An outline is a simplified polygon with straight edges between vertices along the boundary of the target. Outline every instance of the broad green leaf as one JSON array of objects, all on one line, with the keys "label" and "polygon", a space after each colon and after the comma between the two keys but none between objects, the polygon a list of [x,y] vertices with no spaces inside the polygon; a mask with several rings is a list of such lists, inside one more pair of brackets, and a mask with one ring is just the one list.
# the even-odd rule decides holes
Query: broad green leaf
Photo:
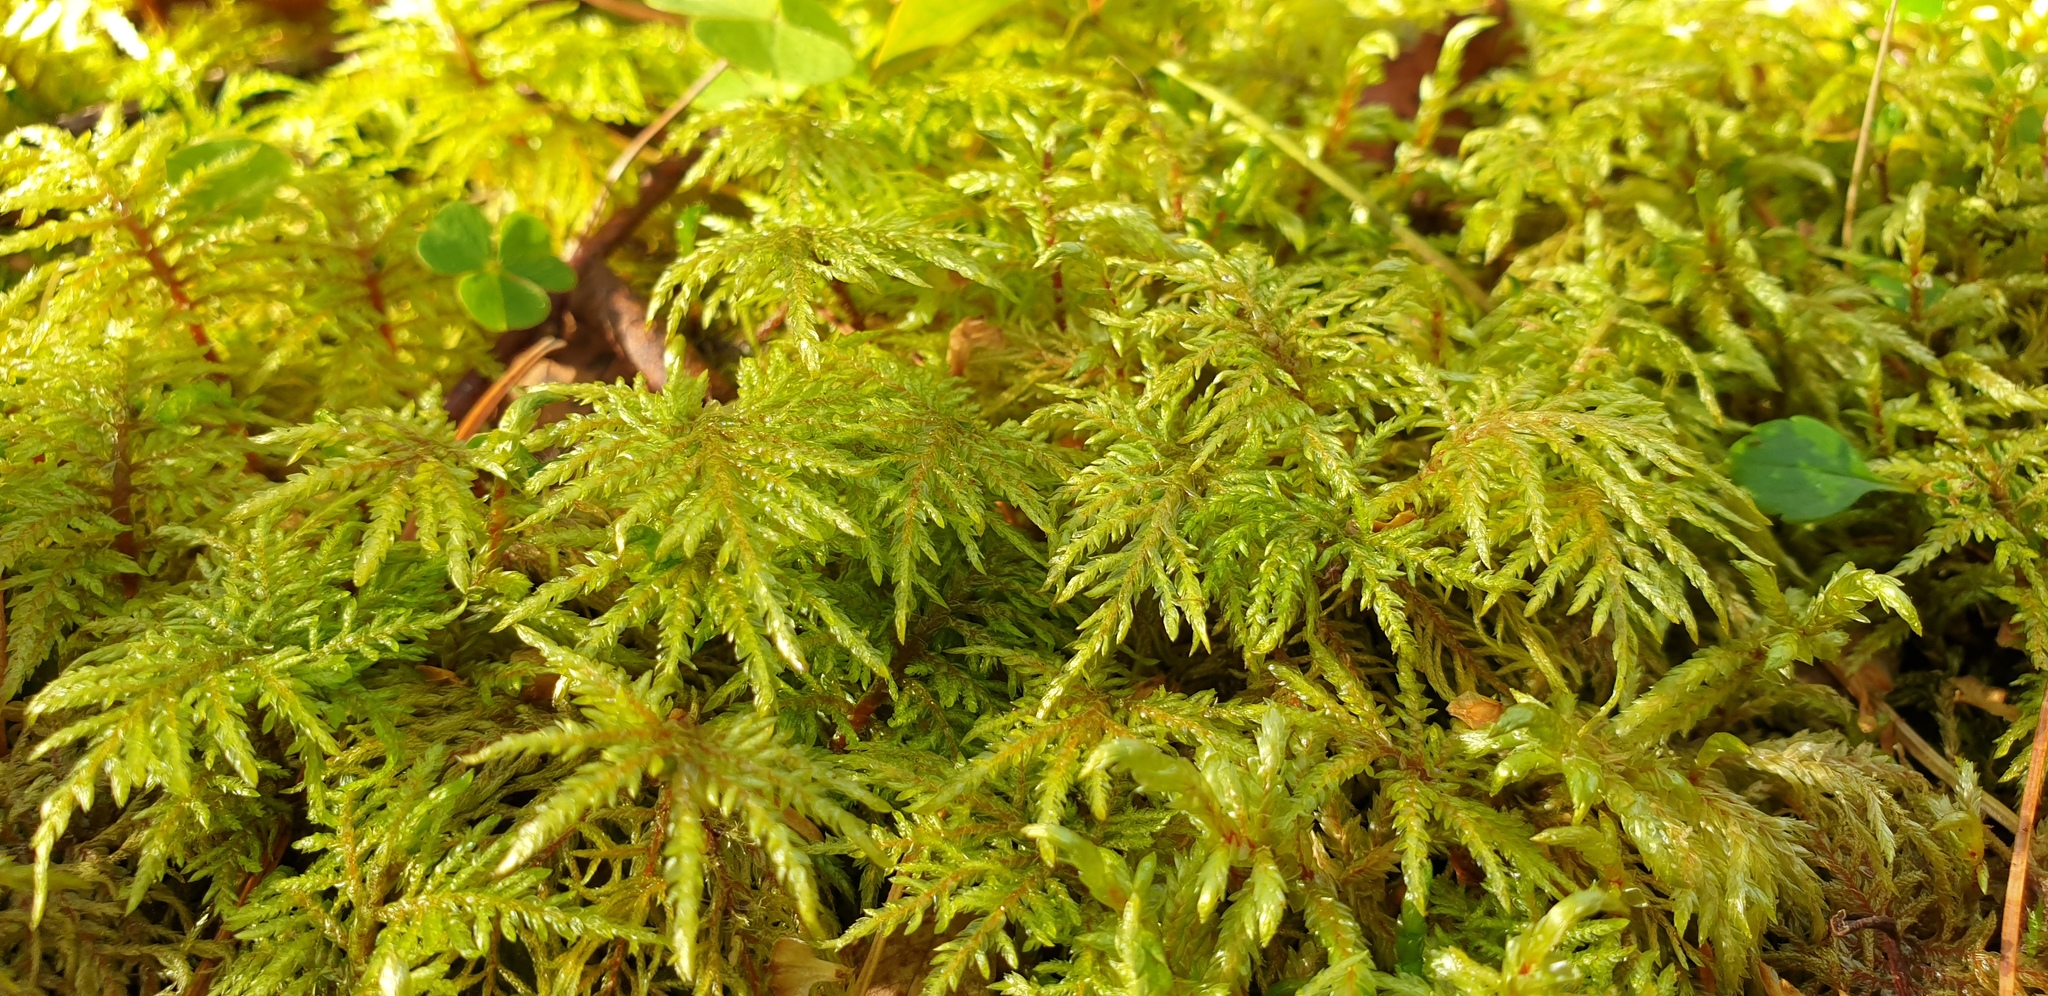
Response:
[{"label": "broad green leaf", "polygon": [[777,0],[649,0],[649,5],[657,9],[693,17],[746,20],[773,20],[778,14]]},{"label": "broad green leaf", "polygon": [[418,253],[429,268],[444,275],[455,275],[479,270],[489,262],[491,254],[490,225],[476,205],[463,201],[456,201],[445,206],[437,212],[418,242]]},{"label": "broad green leaf", "polygon": [[1944,10],[1944,0],[1898,0],[1900,12],[1914,18],[1926,21],[1940,20]]},{"label": "broad green leaf", "polygon": [[785,24],[817,34],[850,49],[852,45],[852,38],[843,26],[816,0],[781,0],[781,19]]},{"label": "broad green leaf", "polygon": [[1895,488],[1873,474],[1843,435],[1827,425],[1804,415],[1760,424],[1749,436],[1735,444],[1730,453],[1731,477],[1753,495],[1759,507],[1793,522],[1822,519],[1846,509],[1865,493]]},{"label": "broad green leaf", "polygon": [[698,39],[707,49],[731,62],[735,67],[791,84],[808,85],[836,80],[851,73],[856,66],[848,48],[823,34],[782,20],[777,22],[725,19],[699,19],[695,28]]},{"label": "broad green leaf", "polygon": [[224,209],[237,214],[246,214],[261,205],[290,174],[290,158],[273,146],[247,139],[225,139],[191,145],[172,154],[166,161],[167,180],[175,185],[196,172],[205,174],[184,197],[183,205],[194,213],[207,214]]},{"label": "broad green leaf", "polygon": [[506,218],[501,229],[499,244],[499,259],[506,271],[526,279],[548,291],[563,292],[574,287],[575,275],[571,268],[553,253],[551,234],[540,219],[524,212],[516,212]]},{"label": "broad green leaf", "polygon": [[547,294],[532,282],[513,274],[487,270],[468,274],[458,284],[458,296],[473,319],[488,329],[498,332],[531,327],[546,319],[552,307]]},{"label": "broad green leaf", "polygon": [[850,49],[851,41],[844,28],[815,0],[784,0],[766,16],[751,10],[743,15],[700,17],[695,26],[697,38],[705,47],[745,71],[798,86],[827,82],[846,76],[856,68]]},{"label": "broad green leaf", "polygon": [[947,46],[957,43],[995,15],[1014,4],[1017,0],[903,0],[896,7],[888,22],[881,45],[875,56],[875,64],[879,65],[899,56],[924,48]]}]

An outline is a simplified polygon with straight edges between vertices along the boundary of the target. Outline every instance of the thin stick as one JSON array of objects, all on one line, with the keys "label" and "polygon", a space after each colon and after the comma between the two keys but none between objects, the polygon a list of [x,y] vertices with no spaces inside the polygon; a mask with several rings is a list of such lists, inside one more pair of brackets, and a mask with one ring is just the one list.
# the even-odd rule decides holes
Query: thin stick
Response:
[{"label": "thin stick", "polygon": [[591,220],[584,233],[585,238],[603,216],[613,188],[635,159],[728,68],[729,63],[721,58],[705,71],[682,95],[636,135],[618,155],[607,170],[605,180],[591,211]]},{"label": "thin stick", "polygon": [[624,0],[582,0],[587,5],[624,18],[642,21],[664,23],[680,26],[686,26],[690,23],[689,18],[666,11],[657,10],[643,4]]},{"label": "thin stick", "polygon": [[1239,119],[1272,145],[1367,213],[1374,223],[1388,227],[1401,247],[1443,273],[1482,313],[1491,309],[1492,303],[1488,294],[1452,260],[1433,247],[1416,232],[1395,218],[1361,190],[1319,161],[1310,157],[1295,143],[1283,135],[1269,122],[1224,92],[1190,76],[1174,61],[1158,63],[1160,71],[1180,82]]},{"label": "thin stick", "polygon": [[456,428],[457,440],[466,440],[474,436],[493,415],[506,394],[530,369],[548,355],[567,345],[562,339],[545,337],[523,351],[508,366],[504,374],[491,384],[465,414]]},{"label": "thin stick", "polygon": [[2043,785],[2044,769],[2048,769],[2048,703],[2044,703],[2037,720],[2019,817],[2019,828],[2015,837],[2003,913],[1999,990],[2000,996],[2018,996],[2018,966],[2033,834],[2038,815]]},{"label": "thin stick", "polygon": [[[880,960],[887,937],[887,933],[877,933],[852,987],[848,991],[848,996],[865,996],[879,966]],[[899,881],[893,884],[884,905],[898,901],[903,895],[904,885]]]},{"label": "thin stick", "polygon": [[[1954,765],[1950,762],[1887,704],[1880,704],[1881,715],[1892,727],[1910,754],[1932,773],[1952,787],[1960,783],[1960,774]],[[2016,835],[2020,826],[2020,817],[1989,794],[1980,794],[1980,807],[1982,812]]]},{"label": "thin stick", "polygon": [[1875,115],[1880,95],[1883,67],[1887,58],[1898,8],[1898,0],[1891,0],[1882,32],[1868,92],[1845,200],[1842,239],[1843,249],[1851,248],[1860,182],[1866,164]]}]

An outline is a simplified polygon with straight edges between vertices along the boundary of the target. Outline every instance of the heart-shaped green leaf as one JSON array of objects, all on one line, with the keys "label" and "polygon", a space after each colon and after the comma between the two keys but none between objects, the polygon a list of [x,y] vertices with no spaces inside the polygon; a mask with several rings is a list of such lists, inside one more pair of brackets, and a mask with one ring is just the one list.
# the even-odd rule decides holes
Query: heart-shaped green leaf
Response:
[{"label": "heart-shaped green leaf", "polygon": [[903,0],[895,8],[888,22],[881,45],[875,56],[875,64],[880,65],[898,56],[921,49],[955,44],[995,15],[1014,4],[1017,0]]},{"label": "heart-shaped green leaf", "polygon": [[553,253],[551,234],[539,218],[523,212],[516,212],[506,218],[501,229],[499,244],[499,260],[507,272],[526,279],[548,291],[563,292],[574,288],[575,276],[571,268]]},{"label": "heart-shaped green leaf", "polygon": [[473,319],[491,331],[498,332],[533,327],[546,319],[551,309],[547,294],[539,287],[522,277],[494,270],[469,273],[460,281],[457,288],[458,296]]},{"label": "heart-shaped green leaf", "polygon": [[273,146],[247,139],[222,139],[188,146],[171,155],[166,162],[167,179],[175,185],[195,173],[203,174],[183,199],[183,207],[195,214],[209,214],[221,210],[240,215],[252,213],[290,176],[290,158]]},{"label": "heart-shaped green leaf", "polygon": [[1873,475],[1848,441],[1831,426],[1803,415],[1759,424],[1749,436],[1736,443],[1730,454],[1731,477],[1751,494],[1760,508],[1790,521],[1812,521],[1839,513],[1870,491],[1897,490],[1895,486]]},{"label": "heart-shaped green leaf", "polygon": [[489,262],[491,254],[490,226],[480,210],[469,202],[457,201],[444,206],[432,219],[418,242],[418,253],[428,267],[438,273],[450,276],[480,270]]}]

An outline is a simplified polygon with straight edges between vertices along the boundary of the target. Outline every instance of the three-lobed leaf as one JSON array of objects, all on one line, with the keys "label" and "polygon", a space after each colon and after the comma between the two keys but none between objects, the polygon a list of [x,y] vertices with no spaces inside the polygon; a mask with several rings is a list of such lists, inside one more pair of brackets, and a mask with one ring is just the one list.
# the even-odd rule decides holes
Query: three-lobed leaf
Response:
[{"label": "three-lobed leaf", "polygon": [[418,251],[421,258],[434,272],[446,275],[457,275],[481,269],[489,262],[491,251],[490,225],[476,205],[456,200],[438,211],[419,240]]},{"label": "three-lobed leaf", "polygon": [[460,201],[445,206],[436,214],[418,242],[418,253],[431,270],[446,275],[463,275],[457,287],[457,295],[472,318],[493,332],[529,328],[545,320],[553,307],[547,294],[565,292],[575,287],[575,272],[554,254],[551,235],[544,222],[530,214],[515,211],[502,222],[494,252],[489,223],[475,205]]},{"label": "three-lobed leaf", "polygon": [[576,278],[571,268],[554,254],[551,236],[541,219],[523,212],[516,212],[506,219],[500,235],[499,260],[506,271],[531,282],[547,292],[565,292],[573,288]]},{"label": "three-lobed leaf", "polygon": [[545,320],[552,307],[546,293],[532,281],[504,272],[485,270],[471,273],[463,277],[456,290],[465,308],[478,323],[495,332],[532,327]]}]

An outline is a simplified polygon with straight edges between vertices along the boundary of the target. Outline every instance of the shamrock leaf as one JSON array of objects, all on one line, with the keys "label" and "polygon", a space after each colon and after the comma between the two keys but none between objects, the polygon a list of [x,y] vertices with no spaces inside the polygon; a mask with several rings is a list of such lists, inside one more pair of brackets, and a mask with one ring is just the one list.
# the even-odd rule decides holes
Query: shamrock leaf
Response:
[{"label": "shamrock leaf", "polygon": [[468,312],[478,323],[495,332],[533,327],[546,319],[552,307],[546,292],[529,280],[509,273],[493,271],[479,271],[463,277],[457,288],[458,295]]},{"label": "shamrock leaf", "polygon": [[1794,522],[1817,520],[1839,513],[1869,491],[1899,489],[1870,472],[1847,439],[1827,424],[1803,415],[1759,424],[1749,436],[1736,443],[1730,453],[1731,477],[1751,494],[1760,508]]},{"label": "shamrock leaf", "polygon": [[493,331],[529,328],[545,320],[553,308],[547,294],[571,290],[576,282],[573,270],[554,254],[551,235],[539,217],[515,211],[502,222],[494,250],[489,224],[479,209],[466,202],[454,202],[439,210],[418,242],[419,255],[430,268],[445,275],[464,275],[457,287],[458,298],[475,321]]},{"label": "shamrock leaf", "polygon": [[506,219],[501,230],[499,245],[499,261],[507,272],[523,278],[548,291],[563,292],[574,288],[575,276],[571,268],[554,254],[550,232],[539,218],[523,212],[515,212]]},{"label": "shamrock leaf", "polygon": [[433,218],[418,243],[419,255],[429,268],[442,275],[456,275],[480,269],[488,263],[491,253],[489,224],[479,209],[468,202],[456,201],[442,208]]}]

